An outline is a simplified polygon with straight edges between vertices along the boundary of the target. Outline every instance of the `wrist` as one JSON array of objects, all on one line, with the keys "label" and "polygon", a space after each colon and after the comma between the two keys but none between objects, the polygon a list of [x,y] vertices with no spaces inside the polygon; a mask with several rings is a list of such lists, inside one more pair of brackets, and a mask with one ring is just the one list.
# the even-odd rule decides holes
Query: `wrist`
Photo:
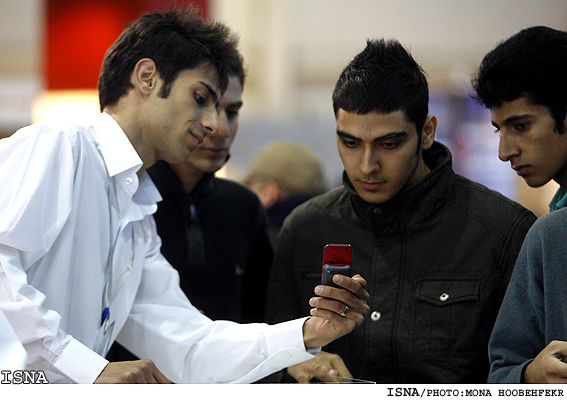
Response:
[{"label": "wrist", "polygon": [[304,322],[303,327],[303,336],[304,344],[306,349],[319,348],[329,343],[321,339],[317,334],[316,327],[316,323],[313,317],[310,317]]},{"label": "wrist", "polygon": [[531,384],[537,382],[534,382],[532,374],[532,368],[531,368],[533,360],[531,361],[525,365],[521,373],[521,383]]}]

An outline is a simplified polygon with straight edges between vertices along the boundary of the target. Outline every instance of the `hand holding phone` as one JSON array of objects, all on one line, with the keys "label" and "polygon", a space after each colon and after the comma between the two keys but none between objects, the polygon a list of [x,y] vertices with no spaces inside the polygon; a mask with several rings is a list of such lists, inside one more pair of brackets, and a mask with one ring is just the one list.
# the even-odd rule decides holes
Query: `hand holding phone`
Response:
[{"label": "hand holding phone", "polygon": [[333,282],[333,277],[336,273],[350,277],[352,274],[352,247],[348,244],[327,244],[324,249],[324,251],[321,284],[333,286],[339,288],[341,288]]}]

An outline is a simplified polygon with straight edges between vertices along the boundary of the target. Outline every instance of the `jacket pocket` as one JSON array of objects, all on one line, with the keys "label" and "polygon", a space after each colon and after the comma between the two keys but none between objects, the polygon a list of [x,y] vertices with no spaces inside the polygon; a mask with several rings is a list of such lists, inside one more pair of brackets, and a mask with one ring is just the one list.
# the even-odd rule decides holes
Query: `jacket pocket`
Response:
[{"label": "jacket pocket", "polygon": [[448,276],[446,277],[430,277],[418,278],[416,283],[414,317],[415,324],[413,334],[414,351],[435,353],[456,352],[473,352],[477,351],[480,310],[480,299],[481,277],[462,277]]}]

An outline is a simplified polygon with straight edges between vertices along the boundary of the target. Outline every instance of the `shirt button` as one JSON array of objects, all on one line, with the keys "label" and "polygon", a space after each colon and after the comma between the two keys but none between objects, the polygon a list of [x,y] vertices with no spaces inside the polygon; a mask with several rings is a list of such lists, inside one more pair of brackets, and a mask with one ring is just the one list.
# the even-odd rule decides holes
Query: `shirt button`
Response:
[{"label": "shirt button", "polygon": [[445,293],[444,293],[440,295],[439,300],[443,302],[447,301],[449,298],[449,294]]},{"label": "shirt button", "polygon": [[377,321],[381,319],[381,313],[377,311],[373,311],[371,315],[371,320],[373,321]]},{"label": "shirt button", "polygon": [[133,180],[132,178],[128,177],[125,181],[127,185],[128,185],[132,184]]}]

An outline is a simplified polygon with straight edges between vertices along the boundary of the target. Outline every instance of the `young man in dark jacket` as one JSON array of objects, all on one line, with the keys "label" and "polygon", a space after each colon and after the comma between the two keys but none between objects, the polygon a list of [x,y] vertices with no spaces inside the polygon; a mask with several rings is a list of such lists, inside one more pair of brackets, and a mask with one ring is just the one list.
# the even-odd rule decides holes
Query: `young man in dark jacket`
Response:
[{"label": "young man in dark jacket", "polygon": [[336,120],[338,148],[344,167],[343,186],[313,199],[296,209],[285,222],[279,240],[269,285],[267,316],[272,323],[304,314],[311,286],[320,280],[323,247],[329,243],[347,243],[353,246],[353,273],[360,273],[368,278],[370,317],[349,336],[330,345],[315,359],[288,369],[289,374],[302,383],[315,378],[332,381],[345,376],[385,383],[435,383],[486,382],[489,366],[487,354],[488,339],[522,241],[536,217],[516,202],[452,172],[450,151],[435,139],[437,117],[428,114],[428,85],[422,69],[397,41],[368,41],[366,49],[354,58],[340,76],[332,96]]},{"label": "young man in dark jacket", "polygon": [[229,83],[217,106],[220,121],[218,131],[208,136],[189,156],[187,162],[179,164],[169,164],[161,160],[148,171],[163,198],[155,215],[158,233],[163,242],[161,252],[179,273],[181,288],[191,296],[191,302],[212,319],[220,319],[238,322],[264,322],[266,290],[273,253],[268,227],[266,212],[257,196],[243,184],[220,178],[214,175],[228,160],[231,145],[237,133],[244,80],[244,70],[241,62],[229,72]]},{"label": "young man in dark jacket", "polygon": [[500,132],[499,158],[509,163],[530,187],[539,187],[552,180],[561,185],[550,204],[551,213],[541,218],[528,235],[521,251],[490,341],[489,349],[491,364],[490,383],[567,383],[567,366],[564,361],[567,354],[564,282],[567,253],[564,246],[567,223],[567,150],[567,75],[565,69],[567,62],[567,32],[540,26],[523,29],[499,45],[485,56],[473,82],[478,98],[490,111],[493,124]]}]

